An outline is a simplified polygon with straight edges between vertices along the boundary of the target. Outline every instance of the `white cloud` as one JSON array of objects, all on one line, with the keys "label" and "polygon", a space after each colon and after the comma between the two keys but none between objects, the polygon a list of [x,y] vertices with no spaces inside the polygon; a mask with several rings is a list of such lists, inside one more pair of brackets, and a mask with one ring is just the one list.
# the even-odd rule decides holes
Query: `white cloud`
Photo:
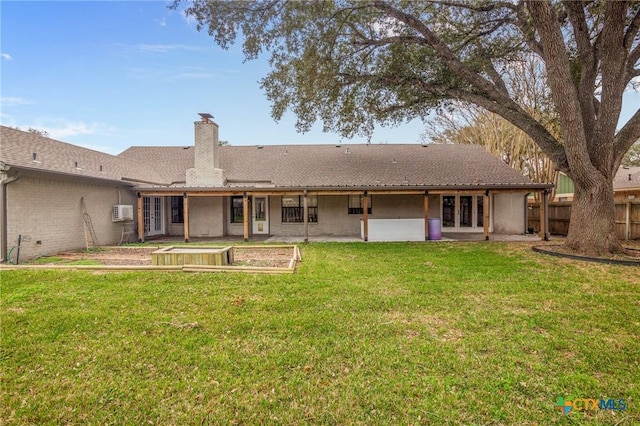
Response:
[{"label": "white cloud", "polygon": [[158,20],[157,21],[160,27],[165,27],[167,26],[166,19],[167,18],[163,18]]},{"label": "white cloud", "polygon": [[10,54],[6,53],[0,53],[0,57],[2,57],[2,59],[8,60],[12,60],[13,58]]},{"label": "white cloud", "polygon": [[181,50],[194,51],[203,50],[199,47],[179,44],[140,44],[136,46],[138,50],[145,52],[154,53],[167,53],[171,51]]},{"label": "white cloud", "polygon": [[107,126],[101,123],[68,122],[55,127],[49,126],[44,126],[44,130],[46,130],[52,138],[65,140],[63,139],[78,135],[88,135],[98,133],[103,133],[107,130]]},{"label": "white cloud", "polygon": [[9,107],[25,105],[33,104],[33,102],[19,97],[1,97],[0,100],[0,104],[4,107]]},{"label": "white cloud", "polygon": [[138,53],[161,54],[166,54],[178,51],[192,51],[192,52],[204,50],[204,48],[199,46],[180,44],[139,44],[133,45],[114,43],[113,46],[121,53],[129,55]]},{"label": "white cloud", "polygon": [[132,67],[125,68],[131,77],[146,80],[156,80],[169,82],[179,80],[194,80],[213,79],[220,78],[219,74],[215,72],[212,72],[200,67],[184,67],[175,70],[169,69],[152,68]]}]

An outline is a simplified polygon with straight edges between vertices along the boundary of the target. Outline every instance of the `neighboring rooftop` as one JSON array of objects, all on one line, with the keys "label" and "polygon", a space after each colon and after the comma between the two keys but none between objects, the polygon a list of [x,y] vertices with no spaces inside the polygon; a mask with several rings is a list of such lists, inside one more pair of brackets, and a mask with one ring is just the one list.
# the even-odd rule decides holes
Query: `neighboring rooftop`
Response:
[{"label": "neighboring rooftop", "polygon": [[620,167],[614,178],[613,186],[615,190],[621,190],[640,189],[640,167],[637,166],[633,167]]}]

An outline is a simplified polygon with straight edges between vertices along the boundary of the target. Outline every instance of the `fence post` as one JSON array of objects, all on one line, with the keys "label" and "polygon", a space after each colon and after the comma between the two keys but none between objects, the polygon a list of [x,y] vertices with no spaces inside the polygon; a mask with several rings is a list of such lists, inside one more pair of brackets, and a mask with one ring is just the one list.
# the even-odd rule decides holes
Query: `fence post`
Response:
[{"label": "fence post", "polygon": [[542,194],[541,207],[540,215],[542,240],[546,241],[550,240],[549,239],[549,217],[548,190],[545,189]]},{"label": "fence post", "polygon": [[630,240],[631,238],[631,201],[628,200],[626,203],[625,214],[625,239]]}]

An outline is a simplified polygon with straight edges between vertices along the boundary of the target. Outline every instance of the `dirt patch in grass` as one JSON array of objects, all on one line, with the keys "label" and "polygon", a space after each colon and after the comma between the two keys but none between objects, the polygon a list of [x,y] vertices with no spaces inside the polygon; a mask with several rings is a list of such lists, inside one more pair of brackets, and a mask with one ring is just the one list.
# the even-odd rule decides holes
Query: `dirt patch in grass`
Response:
[{"label": "dirt patch in grass", "polygon": [[[43,265],[68,264],[79,264],[87,262],[95,264],[121,266],[122,265],[152,265],[152,252],[159,249],[156,247],[110,247],[92,251],[64,252],[51,257],[38,259],[36,263]],[[235,246],[234,251],[234,266],[276,267],[287,268],[293,255],[293,249],[289,247],[249,247]]]}]

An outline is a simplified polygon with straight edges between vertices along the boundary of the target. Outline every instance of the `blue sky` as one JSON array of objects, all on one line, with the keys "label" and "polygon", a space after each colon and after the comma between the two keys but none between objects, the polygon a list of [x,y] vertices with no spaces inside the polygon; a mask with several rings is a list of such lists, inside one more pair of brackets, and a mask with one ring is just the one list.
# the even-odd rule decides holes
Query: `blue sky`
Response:
[{"label": "blue sky", "polygon": [[[336,134],[323,133],[318,124],[311,133],[296,133],[294,116],[290,114],[277,123],[271,118],[269,104],[257,81],[268,72],[267,58],[246,62],[238,45],[226,51],[218,47],[206,32],[197,33],[194,23],[186,20],[180,12],[169,10],[164,1],[66,2],[13,2],[1,1],[1,122],[5,125],[47,130],[52,137],[68,142],[111,153],[117,153],[133,145],[187,145],[193,143],[193,122],[199,119],[198,112],[210,112],[220,127],[220,138],[234,145],[364,142],[362,138],[346,141]],[[372,138],[372,142],[405,143],[419,142],[423,127],[420,120],[400,127],[379,129]]]},{"label": "blue sky", "polygon": [[[220,126],[220,138],[234,145],[366,142],[362,137],[347,141],[338,135],[321,132],[320,125],[305,135],[295,132],[295,117],[290,114],[276,124],[270,115],[270,106],[257,81],[268,72],[267,57],[244,63],[240,45],[226,51],[219,48],[208,34],[196,32],[194,23],[186,20],[180,12],[169,10],[163,1],[73,1],[0,1],[1,38],[0,43],[0,122],[5,125],[46,130],[56,139],[115,154],[133,145],[189,145],[193,143],[193,122],[198,119],[197,112],[210,112]],[[420,143],[424,125],[419,120],[398,127],[377,129],[371,139],[373,143]],[[628,92],[625,105],[626,118],[640,107],[640,94]]]}]

